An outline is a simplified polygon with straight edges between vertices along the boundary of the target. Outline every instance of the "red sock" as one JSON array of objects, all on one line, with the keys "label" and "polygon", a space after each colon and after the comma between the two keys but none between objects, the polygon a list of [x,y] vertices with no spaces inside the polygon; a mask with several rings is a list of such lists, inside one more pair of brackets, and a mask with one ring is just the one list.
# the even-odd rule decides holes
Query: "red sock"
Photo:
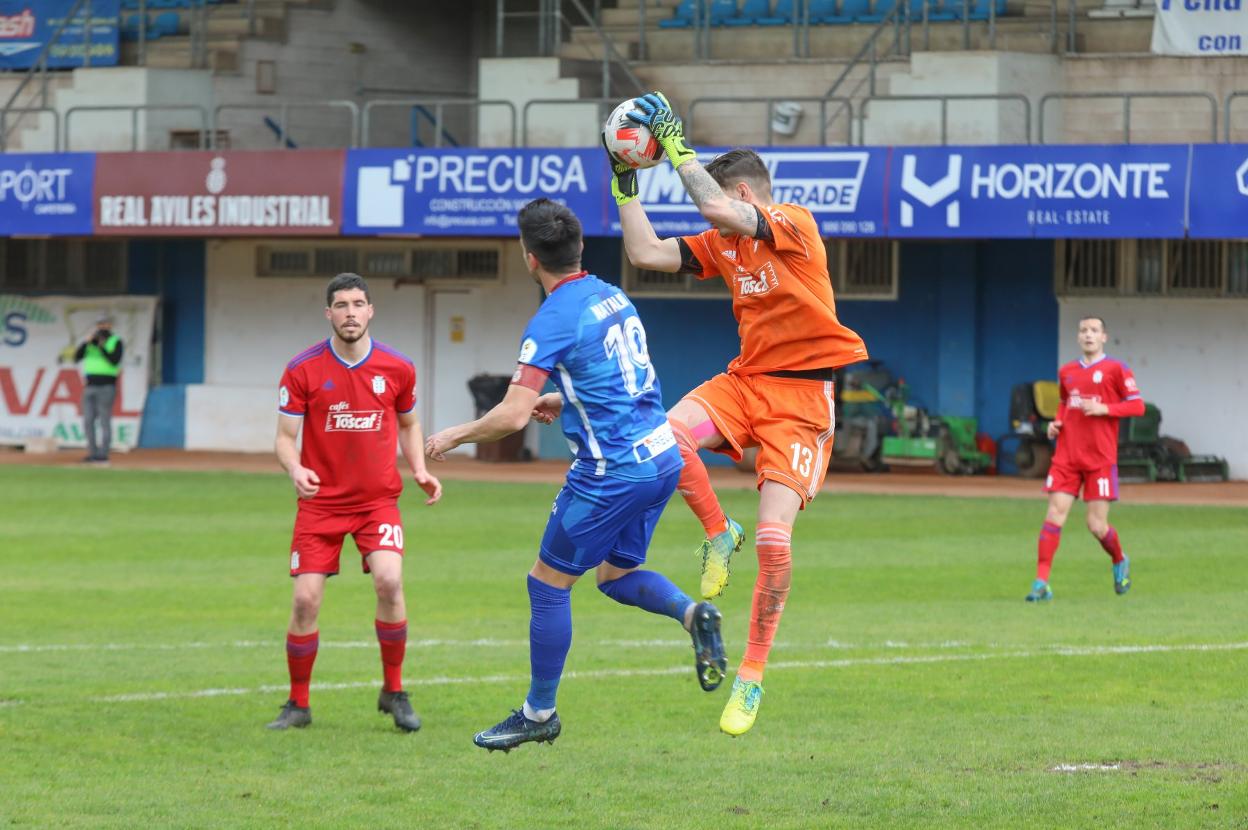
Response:
[{"label": "red sock", "polygon": [[1106,534],[1098,540],[1107,554],[1109,554],[1113,563],[1118,564],[1125,558],[1118,535],[1111,525]]},{"label": "red sock", "polygon": [[319,631],[304,635],[287,634],[286,647],[288,667],[290,678],[290,698],[298,707],[309,707],[309,690],[310,680],[319,645]]},{"label": "red sock", "polygon": [[759,568],[753,596],[749,632],[744,658],[737,673],[744,680],[761,681],[769,654],[791,585],[791,525],[777,522],[759,522],[756,532],[756,545]]},{"label": "red sock", "polygon": [[1038,542],[1038,552],[1037,579],[1048,582],[1053,559],[1060,543],[1061,527],[1046,521],[1042,526]]},{"label": "red sock", "polygon": [[380,647],[383,670],[383,690],[389,692],[395,692],[403,690],[401,676],[407,638],[407,621],[387,622],[375,619],[375,628]]},{"label": "red sock", "polygon": [[711,486],[706,468],[698,454],[698,444],[689,427],[681,421],[668,419],[675,435],[684,466],[679,477],[677,489],[703,526],[707,537],[711,538],[725,531],[727,524],[726,517]]}]

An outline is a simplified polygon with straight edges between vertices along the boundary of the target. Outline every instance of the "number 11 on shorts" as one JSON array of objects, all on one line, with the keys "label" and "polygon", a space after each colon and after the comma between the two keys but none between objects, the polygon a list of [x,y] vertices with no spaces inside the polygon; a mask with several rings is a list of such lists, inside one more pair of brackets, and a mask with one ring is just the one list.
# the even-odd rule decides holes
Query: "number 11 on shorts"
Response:
[{"label": "number 11 on shorts", "polygon": [[812,450],[795,441],[791,446],[793,454],[791,466],[794,471],[798,472],[801,476],[806,477],[810,475],[813,456]]}]

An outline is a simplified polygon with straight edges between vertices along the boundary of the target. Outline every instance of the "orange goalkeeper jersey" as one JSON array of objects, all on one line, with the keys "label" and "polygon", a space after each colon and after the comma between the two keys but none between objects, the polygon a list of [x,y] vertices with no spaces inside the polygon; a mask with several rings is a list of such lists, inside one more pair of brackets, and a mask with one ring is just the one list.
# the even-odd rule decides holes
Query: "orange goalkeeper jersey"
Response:
[{"label": "orange goalkeeper jersey", "polygon": [[738,322],[741,352],[728,366],[728,372],[744,375],[778,371],[797,371],[839,367],[867,359],[868,354],[861,336],[838,321],[824,246],[812,214],[803,207],[790,204],[768,205],[762,212],[772,237],[771,241],[742,235],[725,237],[713,228],[695,236],[683,237],[702,267],[698,279],[722,276],[732,293],[733,313]]}]

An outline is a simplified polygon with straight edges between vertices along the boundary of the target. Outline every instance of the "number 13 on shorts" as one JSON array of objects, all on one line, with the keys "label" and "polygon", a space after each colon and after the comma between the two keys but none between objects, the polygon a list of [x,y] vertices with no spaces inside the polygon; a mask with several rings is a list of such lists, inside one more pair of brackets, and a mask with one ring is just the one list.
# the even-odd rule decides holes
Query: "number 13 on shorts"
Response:
[{"label": "number 13 on shorts", "polygon": [[799,442],[793,442],[790,446],[792,453],[791,468],[796,472],[803,477],[809,477],[811,473],[811,466],[813,462],[813,451]]}]

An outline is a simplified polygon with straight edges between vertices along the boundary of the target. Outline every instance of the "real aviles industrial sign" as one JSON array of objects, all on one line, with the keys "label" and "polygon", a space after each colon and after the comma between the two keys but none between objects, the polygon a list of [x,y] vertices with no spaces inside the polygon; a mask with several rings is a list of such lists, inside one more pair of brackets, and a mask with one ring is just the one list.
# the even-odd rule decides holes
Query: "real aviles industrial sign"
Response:
[{"label": "real aviles industrial sign", "polygon": [[[577,212],[587,236],[619,236],[621,231],[604,154],[596,148],[452,149],[397,148],[323,151],[201,152],[0,155],[0,235],[231,236],[514,236],[517,211],[532,199],[545,196]],[[807,207],[826,237],[962,238],[1241,238],[1248,223],[1248,144],[1154,145],[758,148],[771,177],[774,200]],[[694,234],[707,228],[677,172],[667,162],[638,173],[639,197],[659,235]],[[700,160],[709,162],[720,150],[700,148]]]}]

